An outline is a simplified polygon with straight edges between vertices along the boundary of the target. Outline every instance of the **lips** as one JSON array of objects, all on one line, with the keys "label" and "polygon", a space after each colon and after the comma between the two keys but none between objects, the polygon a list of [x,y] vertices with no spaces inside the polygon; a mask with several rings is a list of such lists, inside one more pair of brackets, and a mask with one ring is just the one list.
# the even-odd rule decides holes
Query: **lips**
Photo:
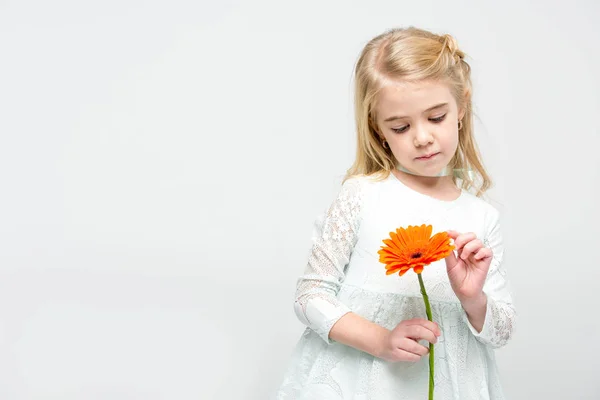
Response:
[{"label": "lips", "polygon": [[419,157],[416,158],[419,160],[427,160],[432,158],[438,154],[440,153],[438,152],[434,153],[432,153]]}]

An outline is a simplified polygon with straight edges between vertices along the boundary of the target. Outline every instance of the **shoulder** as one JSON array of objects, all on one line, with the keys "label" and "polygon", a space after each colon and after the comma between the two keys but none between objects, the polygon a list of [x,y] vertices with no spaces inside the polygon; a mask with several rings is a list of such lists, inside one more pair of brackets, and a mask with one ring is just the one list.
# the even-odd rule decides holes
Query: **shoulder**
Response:
[{"label": "shoulder", "polygon": [[375,176],[369,175],[352,175],[343,180],[338,190],[336,199],[334,203],[337,207],[358,217],[361,215],[365,205],[376,191],[374,190],[382,180]]},{"label": "shoulder", "polygon": [[370,175],[359,174],[361,175],[352,175],[346,178],[342,183],[342,188],[352,188],[363,191],[368,190],[371,188],[379,185],[386,180],[386,176],[382,173],[374,173]]},{"label": "shoulder", "polygon": [[338,193],[338,197],[349,199],[361,204],[370,203],[380,190],[385,181],[385,177],[380,176],[379,174],[368,175],[364,175],[353,175],[346,178],[342,183]]},{"label": "shoulder", "polygon": [[500,211],[494,206],[484,199],[476,196],[469,192],[464,191],[463,195],[467,204],[468,208],[472,211],[479,214],[484,221],[488,229],[492,228],[499,223],[500,219]]},{"label": "shoulder", "polygon": [[353,175],[348,177],[342,182],[340,190],[340,194],[344,195],[352,195],[358,197],[362,197],[362,196],[372,183],[373,179],[369,176],[363,175]]}]

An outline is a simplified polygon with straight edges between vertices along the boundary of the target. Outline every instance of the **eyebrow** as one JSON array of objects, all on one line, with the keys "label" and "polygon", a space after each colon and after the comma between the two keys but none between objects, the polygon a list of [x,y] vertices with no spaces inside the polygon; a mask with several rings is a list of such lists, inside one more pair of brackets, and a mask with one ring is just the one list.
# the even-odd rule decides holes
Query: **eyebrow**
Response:
[{"label": "eyebrow", "polygon": [[[448,105],[448,103],[440,103],[429,108],[422,113],[426,113],[435,109],[443,107]],[[384,120],[384,122],[389,122],[394,120],[406,118],[405,116],[391,116]]]}]

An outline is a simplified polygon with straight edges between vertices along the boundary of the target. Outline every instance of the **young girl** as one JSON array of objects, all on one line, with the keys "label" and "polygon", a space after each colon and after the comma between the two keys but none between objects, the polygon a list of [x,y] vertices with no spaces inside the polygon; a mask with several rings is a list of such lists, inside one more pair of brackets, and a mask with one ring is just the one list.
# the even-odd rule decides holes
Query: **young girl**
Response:
[{"label": "young girl", "polygon": [[[308,327],[299,342],[276,399],[296,399],[415,400],[428,398],[428,343],[435,343],[435,400],[504,400],[493,350],[505,345],[513,333],[515,314],[503,264],[503,242],[499,226],[499,212],[480,197],[491,184],[481,162],[473,134],[470,69],[454,38],[412,28],[391,30],[371,40],[362,51],[355,70],[355,113],[358,136],[356,161],[348,172],[337,197],[323,217],[317,221],[307,267],[298,282],[294,307],[298,318]],[[435,232],[447,231],[457,249],[450,256],[425,267],[422,274],[431,305],[433,322],[427,321],[424,303],[416,273],[388,275],[377,253],[390,233],[398,227],[432,225]]]}]

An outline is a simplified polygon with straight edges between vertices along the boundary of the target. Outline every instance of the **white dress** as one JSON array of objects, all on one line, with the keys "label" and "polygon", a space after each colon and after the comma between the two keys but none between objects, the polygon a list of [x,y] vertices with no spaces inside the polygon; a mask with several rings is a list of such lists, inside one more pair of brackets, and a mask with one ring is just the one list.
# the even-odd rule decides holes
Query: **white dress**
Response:
[{"label": "white dress", "polygon": [[343,184],[336,198],[323,216],[316,220],[312,246],[305,271],[298,281],[294,310],[307,328],[298,343],[275,399],[314,400],[413,400],[428,399],[428,356],[417,362],[389,362],[330,339],[327,334],[337,320],[350,311],[391,330],[402,320],[427,317],[416,273],[411,270],[402,276],[386,274],[377,252],[392,230],[410,225],[431,224],[434,233],[446,230],[475,233],[494,253],[484,290],[488,300],[484,325],[480,334],[473,328],[449,283],[444,259],[426,266],[422,274],[431,305],[433,320],[439,324],[442,334],[435,346],[435,400],[504,400],[493,350],[506,344],[513,332],[515,313],[502,260],[504,250],[497,210],[483,200],[463,190],[459,198],[453,201],[439,200],[412,190],[391,174],[381,182],[366,176],[352,177]]}]

